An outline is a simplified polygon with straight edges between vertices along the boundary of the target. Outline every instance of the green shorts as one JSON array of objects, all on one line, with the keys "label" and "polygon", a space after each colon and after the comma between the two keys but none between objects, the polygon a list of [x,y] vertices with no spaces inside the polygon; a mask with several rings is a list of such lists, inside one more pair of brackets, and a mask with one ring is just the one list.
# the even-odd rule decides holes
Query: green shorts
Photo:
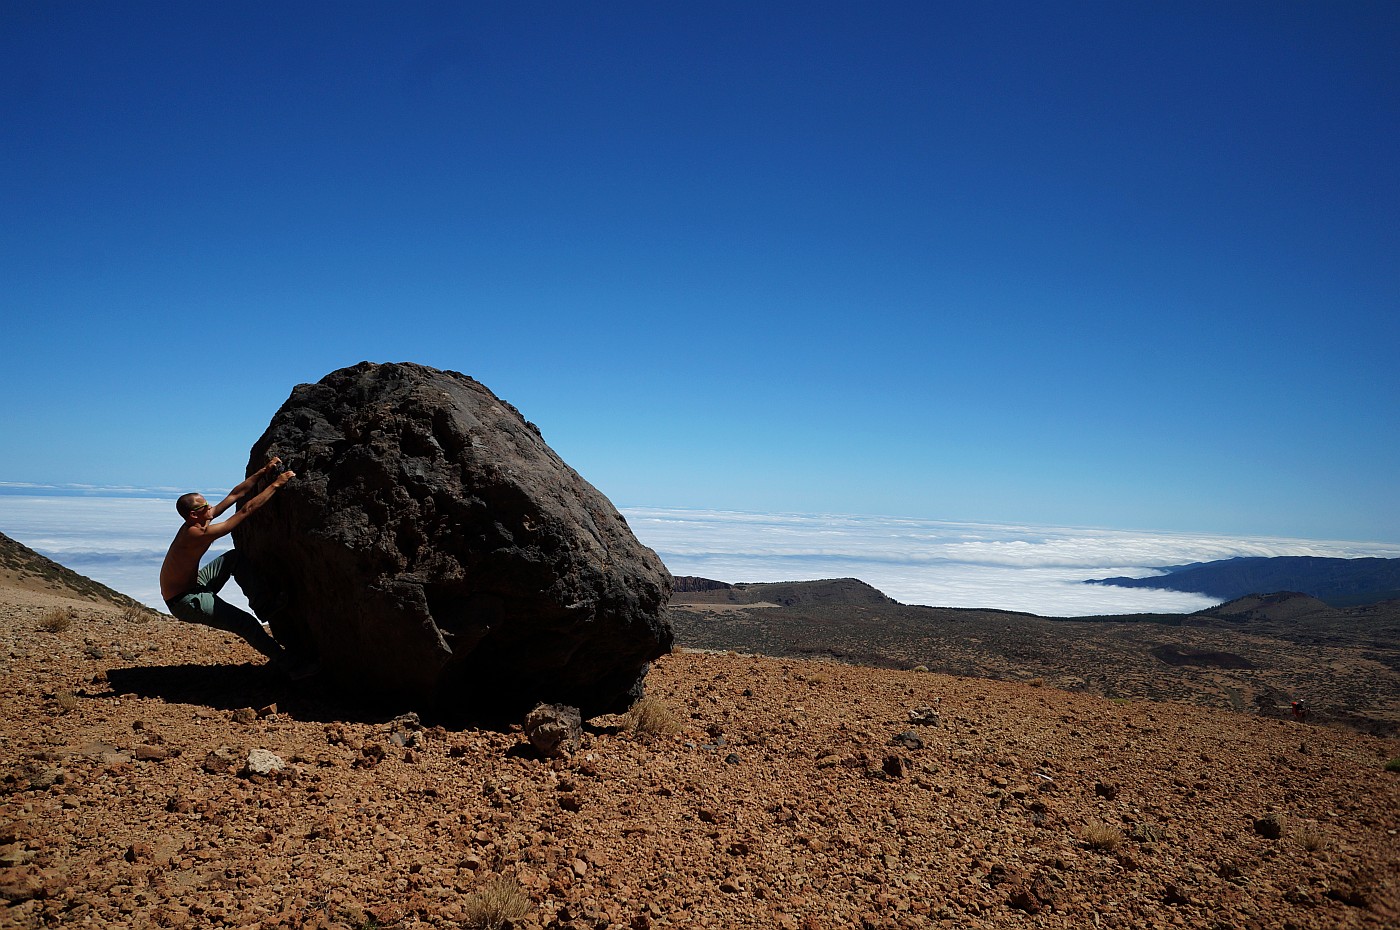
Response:
[{"label": "green shorts", "polygon": [[208,626],[236,634],[269,659],[281,661],[285,651],[254,616],[224,601],[217,594],[231,577],[238,558],[237,550],[230,550],[212,561],[198,572],[196,587],[165,602],[171,614],[179,619]]}]

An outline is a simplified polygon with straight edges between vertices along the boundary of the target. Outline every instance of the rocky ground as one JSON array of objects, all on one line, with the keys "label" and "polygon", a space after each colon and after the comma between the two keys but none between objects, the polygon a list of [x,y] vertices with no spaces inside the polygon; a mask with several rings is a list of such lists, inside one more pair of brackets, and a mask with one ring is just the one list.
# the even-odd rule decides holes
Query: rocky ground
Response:
[{"label": "rocky ground", "polygon": [[1131,700],[1174,701],[1270,716],[1287,716],[1291,700],[1302,699],[1310,709],[1310,720],[1389,737],[1400,737],[1400,601],[1339,610],[1300,594],[1254,596],[1194,614],[1055,619],[1005,611],[899,605],[860,581],[837,580],[742,586],[727,590],[677,593],[668,613],[679,642],[698,647],[794,657],[833,657],[855,664],[906,669],[923,666],[940,673],[1015,681],[1036,680],[1060,689]]},{"label": "rocky ground", "polygon": [[368,713],[279,682],[241,642],[219,632],[55,592],[0,585],[0,928],[453,928],[489,924],[485,891],[518,890],[524,913],[510,927],[669,927],[1382,928],[1400,923],[1400,774],[1385,771],[1400,743],[1341,729],[1166,702],[1116,700],[1037,685],[788,659],[679,651],[656,663],[648,694],[674,711],[682,728],[675,736],[639,736],[598,720],[569,759],[537,759],[518,730],[454,730]]}]

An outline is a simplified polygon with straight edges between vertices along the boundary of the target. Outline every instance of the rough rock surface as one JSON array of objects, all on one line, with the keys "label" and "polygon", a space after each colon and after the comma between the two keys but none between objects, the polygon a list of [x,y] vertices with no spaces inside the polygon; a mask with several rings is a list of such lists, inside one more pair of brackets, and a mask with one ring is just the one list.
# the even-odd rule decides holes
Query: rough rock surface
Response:
[{"label": "rough rock surface", "polygon": [[582,735],[582,719],[578,709],[564,705],[554,704],[541,704],[526,715],[523,725],[524,732],[533,747],[545,758],[558,758],[570,754],[579,748]]},{"label": "rough rock surface", "polygon": [[254,775],[271,775],[284,769],[286,764],[282,758],[264,749],[254,748],[248,754],[244,769],[245,774]]},{"label": "rough rock surface", "polygon": [[[667,928],[1042,930],[1178,928],[1189,930],[1386,930],[1400,925],[1400,774],[1384,770],[1400,742],[1306,723],[1165,702],[1121,701],[1017,683],[791,659],[676,653],[660,658],[648,680],[648,696],[674,709],[683,732],[651,738],[596,720],[568,760],[540,760],[516,730],[424,728],[419,746],[399,746],[395,733],[420,731],[271,674],[256,653],[234,635],[152,614],[133,619],[114,608],[0,586],[0,928],[233,930],[459,930],[473,925],[484,890],[514,881],[526,902],[516,930]],[[937,705],[943,726],[919,728],[923,748],[890,750],[886,740],[908,728],[909,711]],[[237,772],[252,747],[286,759],[286,778],[244,778]],[[78,611],[68,629],[47,631],[42,617],[56,607]],[[1083,834],[1092,822],[1117,830],[1117,843],[1095,847]],[[1275,840],[1253,828],[1272,812],[1284,826]],[[163,747],[164,759],[141,759],[140,745]],[[227,764],[201,765],[224,746]]]},{"label": "rough rock surface", "polygon": [[296,387],[251,452],[249,472],[279,454],[298,476],[234,534],[241,555],[236,577],[254,609],[291,650],[317,654],[323,678],[359,695],[381,695],[473,714],[520,714],[538,702],[563,702],[593,713],[622,709],[636,700],[649,662],[669,649],[672,634],[663,614],[671,577],[653,551],[641,545],[611,503],[558,457],[516,409],[467,376],[411,364],[365,363]]}]

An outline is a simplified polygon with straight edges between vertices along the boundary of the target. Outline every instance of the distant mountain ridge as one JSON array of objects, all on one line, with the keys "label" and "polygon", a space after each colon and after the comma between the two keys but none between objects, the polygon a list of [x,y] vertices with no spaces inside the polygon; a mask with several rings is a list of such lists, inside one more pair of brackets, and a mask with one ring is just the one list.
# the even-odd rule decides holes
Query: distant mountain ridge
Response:
[{"label": "distant mountain ridge", "polygon": [[812,581],[731,584],[693,576],[674,576],[672,603],[752,605],[767,603],[783,607],[814,606],[878,606],[898,603],[867,583],[855,578],[827,579]]},{"label": "distant mountain ridge", "polygon": [[1166,575],[1143,578],[1120,577],[1090,580],[1084,583],[1126,587],[1159,589],[1202,594],[1231,601],[1247,595],[1288,591],[1306,594],[1334,607],[1352,607],[1400,598],[1400,559],[1370,558],[1353,559],[1299,556],[1243,557],[1169,567]]}]

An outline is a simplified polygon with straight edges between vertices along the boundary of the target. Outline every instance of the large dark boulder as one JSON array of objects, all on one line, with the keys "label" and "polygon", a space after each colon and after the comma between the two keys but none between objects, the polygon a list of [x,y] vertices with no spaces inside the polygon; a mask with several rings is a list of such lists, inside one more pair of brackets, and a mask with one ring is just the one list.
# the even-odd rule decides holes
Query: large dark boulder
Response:
[{"label": "large dark boulder", "polygon": [[233,533],[241,554],[236,576],[252,607],[293,652],[318,656],[322,680],[366,698],[414,702],[473,717],[520,713],[541,702],[570,704],[590,715],[624,709],[639,697],[649,662],[671,648],[672,631],[662,616],[672,579],[654,552],[639,543],[613,505],[558,457],[516,409],[469,376],[413,364],[362,363],[295,388],[250,453],[249,474],[278,454],[298,476]]}]

